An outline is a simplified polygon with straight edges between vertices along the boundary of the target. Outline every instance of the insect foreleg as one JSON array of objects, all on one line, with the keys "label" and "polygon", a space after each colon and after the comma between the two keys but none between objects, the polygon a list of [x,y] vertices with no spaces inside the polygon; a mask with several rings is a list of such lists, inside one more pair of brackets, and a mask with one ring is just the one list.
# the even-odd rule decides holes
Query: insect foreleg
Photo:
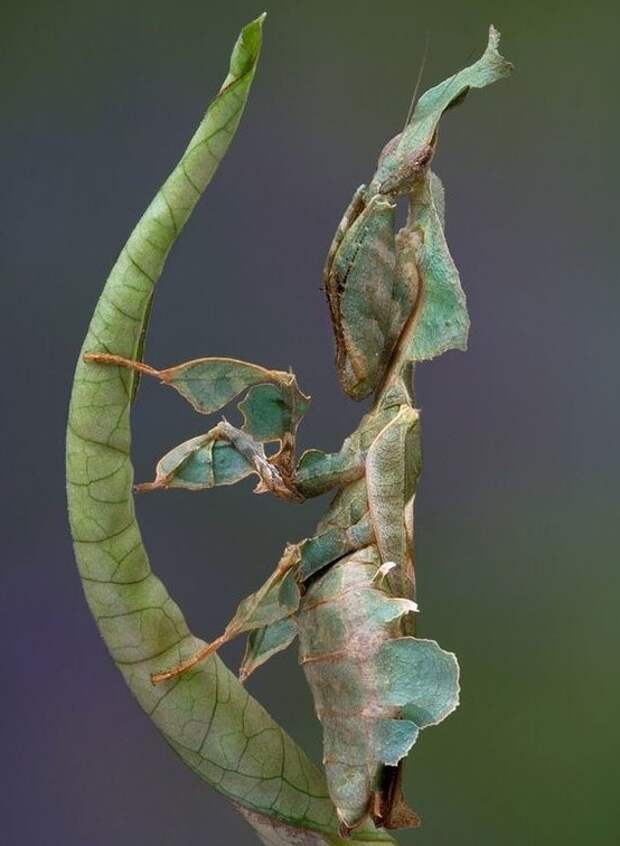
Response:
[{"label": "insect foreleg", "polygon": [[246,430],[263,442],[279,440],[284,432],[295,432],[300,420],[308,408],[309,400],[299,389],[294,375],[289,372],[268,369],[259,365],[231,358],[219,357],[200,358],[161,370],[157,370],[141,362],[106,354],[85,354],[84,360],[94,364],[115,365],[159,378],[161,382],[173,388],[201,414],[208,414],[218,411],[241,394],[248,392],[239,407],[246,421]]},{"label": "insect foreleg", "polygon": [[142,492],[178,488],[190,490],[202,490],[234,484],[252,475],[256,475],[259,481],[255,493],[269,492],[287,501],[300,502],[304,499],[295,486],[294,481],[267,457],[263,445],[241,430],[223,420],[205,434],[198,436],[176,446],[161,458],[157,465],[154,481],[136,485],[134,490]]},{"label": "insect foreleg", "polygon": [[98,353],[86,353],[83,357],[84,361],[100,364],[116,365],[122,367],[147,375],[157,378],[161,376],[159,371],[141,361],[129,359],[114,354]]}]

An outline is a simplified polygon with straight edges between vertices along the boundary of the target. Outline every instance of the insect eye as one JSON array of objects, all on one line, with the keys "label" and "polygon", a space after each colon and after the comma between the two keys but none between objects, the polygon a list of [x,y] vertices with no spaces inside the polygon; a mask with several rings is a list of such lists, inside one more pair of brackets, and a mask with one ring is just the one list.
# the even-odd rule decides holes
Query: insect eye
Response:
[{"label": "insect eye", "polygon": [[411,159],[411,167],[412,171],[419,171],[427,166],[430,162],[434,153],[434,144],[427,144],[415,151]]}]

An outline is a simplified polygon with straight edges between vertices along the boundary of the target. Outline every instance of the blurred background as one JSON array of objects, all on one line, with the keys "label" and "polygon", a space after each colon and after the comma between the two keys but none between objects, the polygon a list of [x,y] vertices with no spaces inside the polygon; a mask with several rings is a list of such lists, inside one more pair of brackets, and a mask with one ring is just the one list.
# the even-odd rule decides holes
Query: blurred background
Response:
[{"label": "blurred background", "polygon": [[[428,29],[431,40],[423,87],[436,83],[482,52],[491,21],[501,30],[503,53],[517,65],[513,77],[471,97],[444,118],[435,166],[446,184],[448,239],[468,294],[473,330],[468,354],[453,352],[418,369],[417,386],[424,427],[425,470],[417,507],[420,632],[459,654],[463,676],[462,707],[442,727],[424,734],[407,769],[407,793],[424,820],[421,830],[399,835],[399,843],[423,846],[618,844],[618,510],[617,244],[617,5],[610,2],[330,2],[294,3],[271,0],[263,55],[245,117],[227,158],[172,254],[156,298],[146,359],[158,368],[203,355],[231,355],[294,371],[314,402],[301,430],[302,445],[335,450],[363,411],[340,392],[333,367],[333,341],[319,276],[332,233],[355,187],[372,174],[377,153],[404,121]],[[223,75],[239,27],[263,9],[246,1],[4,2],[0,13],[2,211],[0,218],[4,473],[0,629],[3,676],[0,733],[3,767],[0,814],[3,843],[72,846],[256,843],[253,833],[228,805],[181,764],[138,708],[102,645],[81,594],[65,519],[63,448],[66,409],[76,356],[106,274],[130,229],[182,150]],[[139,518],[153,563],[199,636],[219,634],[237,602],[269,573],[285,542],[308,535],[326,502],[296,507],[251,494],[251,485],[206,494],[177,492],[138,499]],[[205,423],[174,395],[144,381],[134,415],[136,478],[151,478],[154,462],[168,447],[205,429]],[[276,658],[251,680],[249,688],[318,760],[321,737],[293,650]],[[242,645],[231,645],[222,656],[235,666]]]}]

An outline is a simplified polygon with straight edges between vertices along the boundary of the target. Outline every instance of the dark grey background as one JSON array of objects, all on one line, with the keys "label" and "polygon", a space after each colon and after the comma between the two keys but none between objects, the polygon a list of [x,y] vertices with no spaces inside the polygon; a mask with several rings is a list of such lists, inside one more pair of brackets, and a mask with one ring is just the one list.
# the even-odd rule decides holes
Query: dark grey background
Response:
[{"label": "dark grey background", "polygon": [[[408,792],[426,822],[420,832],[401,835],[402,844],[484,846],[617,843],[618,347],[616,4],[387,2],[270,3],[265,48],[246,116],[231,151],[170,259],[156,301],[146,359],[158,367],[206,354],[231,355],[294,371],[314,402],[303,426],[302,444],[335,449],[361,413],[337,388],[327,307],[319,290],[321,265],[335,225],[354,188],[371,174],[379,148],[402,125],[427,30],[432,33],[426,84],[447,76],[483,48],[490,21],[503,32],[504,53],[518,65],[513,78],[471,98],[444,120],[436,165],[447,186],[448,237],[468,294],[473,324],[470,349],[419,368],[418,387],[424,423],[425,473],[417,511],[421,630],[458,654],[463,668],[463,702],[455,717],[422,738],[409,768]],[[176,158],[224,74],[230,48],[241,25],[262,10],[248,2],[5,2],[0,21],[2,212],[0,219],[4,471],[1,641],[3,656],[1,842],[47,846],[255,843],[254,836],[229,806],[181,765],[137,707],[105,653],[85,604],[74,567],[64,513],[63,430],[74,361],[104,278],[131,227]],[[139,517],[153,562],[201,636],[218,634],[237,601],[272,568],[284,542],[308,535],[323,503],[294,508],[239,488],[210,494],[162,494],[138,500]],[[171,445],[203,430],[205,423],[173,395],[144,382],[134,416],[137,477],[150,478],[154,460]],[[320,738],[293,651],[276,659],[251,681],[250,688],[318,758]],[[240,647],[232,646],[224,656],[236,663]]]}]

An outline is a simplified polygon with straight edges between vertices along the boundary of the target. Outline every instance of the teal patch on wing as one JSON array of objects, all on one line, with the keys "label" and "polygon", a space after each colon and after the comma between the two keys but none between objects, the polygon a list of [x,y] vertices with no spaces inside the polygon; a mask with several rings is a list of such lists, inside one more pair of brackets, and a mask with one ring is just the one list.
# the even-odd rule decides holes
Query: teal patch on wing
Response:
[{"label": "teal patch on wing", "polygon": [[[261,444],[255,443],[247,436],[243,435],[244,444],[234,444],[224,439],[218,439],[218,426],[208,433],[191,439],[175,447],[158,462],[154,481],[137,485],[135,489],[144,491],[162,489],[180,488],[194,491],[235,484],[252,475],[259,475],[256,465],[251,459],[266,463],[266,457]],[[244,455],[237,447],[244,448]]]},{"label": "teal patch on wing", "polygon": [[417,739],[419,732],[418,726],[409,720],[384,719],[376,721],[373,725],[372,741],[374,746],[374,752],[377,758],[389,766],[397,766],[401,759],[406,756]]},{"label": "teal patch on wing", "polygon": [[239,405],[245,420],[244,429],[257,440],[264,442],[281,439],[286,432],[294,433],[309,404],[309,399],[299,390],[294,376],[290,373],[267,369],[255,364],[228,358],[204,358],[188,362],[159,372],[161,380],[177,390],[200,414],[211,414],[223,408],[236,397],[249,389],[247,396]]},{"label": "teal patch on wing", "polygon": [[252,435],[257,441],[266,442],[281,440],[286,433],[295,433],[302,416],[306,413],[310,400],[293,386],[275,384],[261,384],[250,388],[246,396],[238,405],[244,419],[243,430]]},{"label": "teal patch on wing", "polygon": [[[161,372],[162,380],[176,389],[199,413],[208,414],[220,410],[237,396],[251,386],[271,381],[277,372],[246,362],[225,358],[204,358],[184,363]],[[283,372],[280,377],[287,376]]]},{"label": "teal patch on wing", "polygon": [[189,440],[175,447],[160,459],[157,465],[155,481],[139,486],[143,489],[164,488],[180,488],[192,490],[202,490],[224,485],[232,485],[256,473],[255,467],[228,442],[215,439],[208,433]]},{"label": "teal patch on wing", "polygon": [[442,649],[435,641],[406,637],[385,642],[377,652],[378,683],[382,692],[386,706],[400,707],[402,716],[422,728],[437,724],[457,708],[459,699],[459,669],[457,659],[453,654]]},{"label": "teal patch on wing", "polygon": [[274,655],[288,647],[294,640],[297,635],[297,628],[293,617],[288,617],[254,630],[248,636],[245,653],[240,667],[239,676],[243,682],[257,669]]},{"label": "teal patch on wing", "polygon": [[431,190],[429,174],[418,186],[411,200],[412,216],[412,227],[421,234],[417,260],[421,283],[420,301],[416,318],[407,339],[407,356],[412,361],[429,360],[451,349],[466,350],[470,324],[465,295],[461,286],[459,274],[449,251],[444,234],[441,220]]}]

